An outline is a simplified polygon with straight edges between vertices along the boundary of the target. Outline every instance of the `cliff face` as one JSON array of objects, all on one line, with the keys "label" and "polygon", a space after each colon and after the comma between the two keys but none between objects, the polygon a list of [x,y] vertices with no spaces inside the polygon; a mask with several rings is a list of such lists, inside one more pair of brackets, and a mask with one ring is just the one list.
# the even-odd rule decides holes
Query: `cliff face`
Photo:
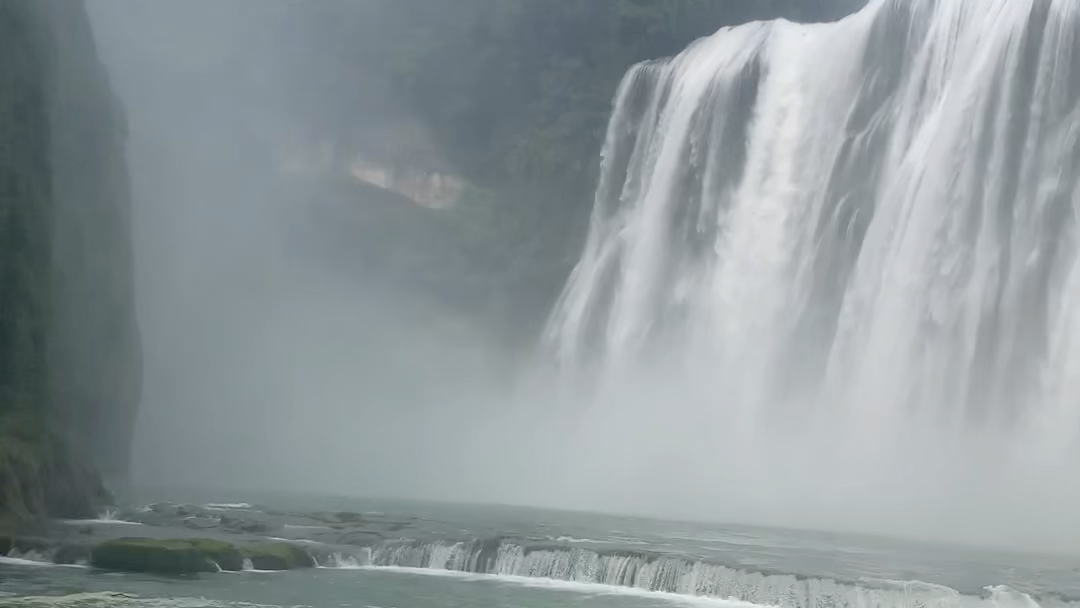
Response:
[{"label": "cliff face", "polygon": [[141,360],[134,305],[130,184],[125,160],[126,122],[120,105],[111,88],[105,68],[99,59],[87,14],[81,2],[48,0],[41,5],[47,10],[56,46],[56,82],[50,102],[54,205],[53,272],[53,330],[50,341],[52,398],[58,421],[79,457],[93,460],[108,481],[119,484],[126,477],[134,421],[140,392]]},{"label": "cliff face", "polygon": [[128,449],[139,392],[139,351],[131,284],[130,201],[125,170],[123,119],[96,51],[83,3],[71,0],[0,0],[0,529],[34,521],[43,515],[75,516],[87,513],[102,493],[94,468],[119,481],[126,474]]},{"label": "cliff face", "polygon": [[[865,0],[454,0],[330,0],[284,3],[267,1],[267,5],[285,5],[287,26],[279,28],[287,52],[275,62],[284,75],[303,141],[325,142],[320,160],[348,158],[361,161],[347,168],[358,181],[391,190],[427,207],[439,207],[438,217],[420,218],[437,226],[438,238],[424,240],[406,249],[417,263],[393,270],[438,302],[493,330],[513,348],[530,353],[583,248],[600,168],[600,153],[618,83],[633,63],[678,53],[698,37],[710,35],[722,27],[775,18],[803,21],[836,20],[865,4]],[[438,167],[441,171],[394,173],[393,167]],[[407,234],[409,227],[382,228],[383,234]],[[356,204],[357,225],[370,210]],[[403,239],[395,238],[388,246],[397,250]]]}]

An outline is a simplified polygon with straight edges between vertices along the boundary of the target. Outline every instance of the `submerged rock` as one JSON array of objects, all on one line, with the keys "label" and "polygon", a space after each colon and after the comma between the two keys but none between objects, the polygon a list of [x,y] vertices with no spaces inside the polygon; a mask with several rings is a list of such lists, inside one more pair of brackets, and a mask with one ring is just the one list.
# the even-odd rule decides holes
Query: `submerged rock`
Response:
[{"label": "submerged rock", "polygon": [[203,530],[220,527],[220,523],[218,520],[206,517],[197,516],[184,518],[183,525],[187,528],[198,530]]},{"label": "submerged rock", "polygon": [[243,566],[243,556],[234,546],[227,542],[209,539],[182,539],[160,540],[141,538],[123,538],[98,544],[91,552],[91,565],[97,568],[133,572],[144,572],[162,574],[191,574],[203,572],[215,572],[219,570],[240,571]]},{"label": "submerged rock", "polygon": [[261,570],[283,570],[314,567],[316,565],[314,559],[302,548],[289,543],[279,542],[267,542],[242,546],[241,551],[244,557],[249,559],[254,569]]},{"label": "submerged rock", "polygon": [[223,516],[220,519],[221,526],[228,530],[233,532],[255,534],[264,534],[269,531],[274,527],[267,523],[260,521],[235,517]]},{"label": "submerged rock", "polygon": [[352,523],[357,524],[362,523],[364,518],[361,514],[353,512],[343,511],[336,514],[338,521],[342,523]]}]

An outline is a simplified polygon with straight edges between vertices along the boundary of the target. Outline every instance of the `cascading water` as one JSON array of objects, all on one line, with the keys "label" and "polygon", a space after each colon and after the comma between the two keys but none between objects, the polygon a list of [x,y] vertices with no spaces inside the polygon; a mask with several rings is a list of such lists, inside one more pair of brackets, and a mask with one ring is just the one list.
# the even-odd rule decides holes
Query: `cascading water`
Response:
[{"label": "cascading water", "polygon": [[703,596],[744,601],[751,605],[785,608],[973,608],[1075,608],[1076,603],[1060,597],[1046,597],[1037,602],[1032,596],[1005,586],[960,591],[946,586],[916,581],[895,581],[881,579],[850,581],[775,573],[755,572],[706,561],[642,554],[619,550],[601,551],[579,548],[535,548],[512,540],[484,539],[464,542],[392,542],[371,547],[358,557],[336,557],[333,563],[348,562],[344,567],[401,567],[490,575],[549,579],[692,596]]},{"label": "cascading water", "polygon": [[562,370],[592,380],[590,414],[596,421],[640,418],[648,432],[635,445],[671,430],[681,444],[641,458],[659,484],[686,467],[697,469],[701,484],[742,485],[730,493],[766,503],[797,497],[805,510],[880,498],[877,508],[917,512],[922,501],[990,500],[999,507],[1072,517],[1061,497],[1080,498],[1071,468],[1080,420],[1080,271],[1075,220],[1080,159],[1080,6],[1075,0],[878,0],[846,20],[830,24],[756,23],[724,30],[672,58],[632,67],[619,88],[604,147],[601,176],[587,246],[546,331],[546,343]]}]

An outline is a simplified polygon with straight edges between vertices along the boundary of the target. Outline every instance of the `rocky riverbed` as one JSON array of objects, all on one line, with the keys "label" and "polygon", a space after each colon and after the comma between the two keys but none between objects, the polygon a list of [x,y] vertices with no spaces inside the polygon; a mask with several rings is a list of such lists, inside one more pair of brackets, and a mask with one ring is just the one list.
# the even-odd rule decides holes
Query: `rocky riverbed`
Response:
[{"label": "rocky riverbed", "polygon": [[361,513],[346,511],[302,512],[277,510],[246,504],[190,504],[156,503],[144,507],[110,509],[94,520],[54,520],[38,533],[0,538],[0,555],[65,564],[89,564],[106,569],[179,573],[247,568],[277,570],[355,559],[364,549],[389,540],[418,540],[431,535],[432,525],[421,526],[419,518],[386,516],[380,513]]}]

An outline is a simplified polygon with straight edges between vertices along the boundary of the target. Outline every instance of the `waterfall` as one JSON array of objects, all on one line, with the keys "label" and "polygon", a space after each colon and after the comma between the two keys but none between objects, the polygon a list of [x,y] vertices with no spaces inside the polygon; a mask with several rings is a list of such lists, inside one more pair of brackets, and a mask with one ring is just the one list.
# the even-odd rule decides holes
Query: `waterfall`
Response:
[{"label": "waterfall", "polygon": [[[761,466],[763,459],[782,461],[769,475],[803,483],[844,468],[861,483],[911,483],[939,502],[944,487],[963,494],[978,469],[982,497],[1019,496],[1036,486],[1080,496],[1071,468],[1080,427],[1080,281],[1075,220],[1080,170],[1080,5],[1074,0],[877,0],[858,13],[836,23],[803,25],[780,21],[724,29],[673,58],[639,64],[629,71],[618,90],[602,154],[601,173],[587,243],[545,333],[545,348],[570,380],[588,379],[595,420],[640,418],[658,436],[677,425],[682,439],[653,477],[693,464],[704,471]],[[853,482],[832,488],[837,493],[875,494]],[[987,488],[1015,482],[1008,492]]]}]

